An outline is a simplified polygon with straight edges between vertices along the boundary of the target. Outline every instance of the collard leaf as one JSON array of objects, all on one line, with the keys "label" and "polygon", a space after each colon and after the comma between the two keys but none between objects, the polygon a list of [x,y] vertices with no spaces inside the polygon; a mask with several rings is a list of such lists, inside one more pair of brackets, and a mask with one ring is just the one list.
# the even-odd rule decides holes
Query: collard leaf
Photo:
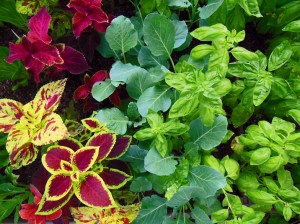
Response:
[{"label": "collard leaf", "polygon": [[149,172],[155,174],[159,176],[166,176],[171,174],[175,172],[177,161],[172,158],[171,156],[163,158],[157,151],[155,148],[151,148],[153,149],[150,149],[146,156],[144,161],[145,169]]},{"label": "collard leaf", "polygon": [[188,28],[186,23],[184,22],[186,21],[181,21],[173,20],[172,22],[174,26],[176,31],[175,36],[175,41],[174,48],[178,48],[179,47],[183,44],[185,43],[188,33]]},{"label": "collard leaf", "polygon": [[131,145],[128,150],[120,159],[120,160],[128,162],[132,164],[133,169],[137,169],[138,171],[142,173],[146,172],[145,168],[144,167],[144,159],[148,152],[147,150],[142,149],[136,145]]},{"label": "collard leaf", "polygon": [[106,39],[109,44],[110,48],[116,51],[120,50],[124,53],[123,54],[131,49],[137,45],[138,35],[137,31],[135,30],[134,26],[129,19],[123,16],[118,16],[118,17],[112,20],[110,26],[107,28],[105,36]]},{"label": "collard leaf", "polygon": [[166,204],[170,207],[179,207],[189,202],[192,198],[199,197],[206,197],[205,194],[206,192],[202,189],[204,188],[193,186],[181,186],[179,189]]},{"label": "collard leaf", "polygon": [[200,14],[199,14],[201,19],[206,19],[210,17],[222,4],[224,0],[208,0],[208,4],[202,7],[199,7],[198,9]]},{"label": "collard leaf", "polygon": [[144,40],[153,55],[158,56],[164,56],[165,58],[169,58],[172,52],[175,42],[175,36],[176,32],[172,22],[164,16],[163,15],[155,14],[151,14],[147,15],[144,21],[144,25],[143,29],[144,33]]},{"label": "collard leaf", "polygon": [[112,65],[112,68],[110,72],[110,77],[112,81],[120,82],[124,82],[126,83],[129,77],[137,73],[137,74],[144,73],[148,73],[146,70],[138,66],[133,65],[129,63],[125,64],[124,64],[120,61],[118,61]]},{"label": "collard leaf", "polygon": [[144,197],[142,201],[142,206],[139,212],[137,218],[131,223],[134,224],[153,224],[160,223],[164,219],[167,214],[167,210],[166,199],[160,197],[156,195],[152,195],[151,197]]},{"label": "collard leaf", "polygon": [[212,223],[210,219],[206,213],[201,209],[198,207],[196,207],[192,209],[192,216],[195,220],[196,222],[194,223],[199,224],[212,224]]},{"label": "collard leaf", "polygon": [[168,110],[171,105],[171,101],[172,93],[169,86],[154,86],[145,90],[138,100],[137,103],[138,109],[140,114],[145,118],[147,114],[149,109],[151,109],[156,112],[161,111],[166,112],[164,111]]},{"label": "collard leaf", "polygon": [[191,6],[191,5],[190,1],[186,0],[168,0],[168,6],[172,7],[187,8],[190,6]]},{"label": "collard leaf", "polygon": [[284,41],[276,47],[272,52],[269,58],[268,63],[268,69],[269,71],[273,71],[281,67],[282,66],[289,60],[293,53],[291,49],[290,44],[288,41]]},{"label": "collard leaf", "polygon": [[214,124],[210,127],[205,127],[203,123],[199,117],[195,120],[191,122],[190,127],[189,134],[190,134],[193,141],[195,143],[205,150],[210,150],[210,149],[219,145],[225,136],[227,132],[227,125],[228,125],[226,117],[225,117],[221,115],[216,118],[215,119]]},{"label": "collard leaf", "polygon": [[138,177],[136,178],[132,181],[132,182],[130,186],[130,191],[135,192],[141,192],[150,191],[152,188],[152,183],[145,177]]},{"label": "collard leaf", "polygon": [[154,85],[155,84],[152,79],[149,73],[144,72],[142,73],[136,73],[129,77],[127,81],[127,84],[126,89],[130,97],[137,100],[142,94],[146,89]]},{"label": "collard leaf", "polygon": [[99,111],[95,116],[100,122],[101,123],[106,123],[106,126],[107,128],[116,132],[116,134],[122,134],[122,135],[126,133],[127,127],[130,123],[127,117],[123,115],[123,114],[119,109],[115,108],[111,108],[109,109],[104,109]]},{"label": "collard leaf", "polygon": [[200,165],[200,166],[191,169],[188,176],[189,181],[191,186],[194,186],[202,188],[205,192],[207,197],[215,195],[216,191],[220,189],[225,187],[227,183],[225,177],[219,172],[214,169],[207,166]]},{"label": "collard leaf", "polygon": [[95,223],[99,222],[102,224],[107,224],[111,223],[120,224],[124,224],[132,222],[136,217],[140,209],[141,205],[142,204],[132,204],[134,205],[122,206],[118,206],[117,208],[105,209],[98,208],[80,207],[75,207],[77,208],[72,207],[70,208],[71,212],[72,215],[76,223]]},{"label": "collard leaf", "polygon": [[143,67],[151,67],[165,65],[163,66],[168,67],[168,64],[166,59],[164,58],[166,57],[158,56],[154,56],[151,52],[147,47],[141,47],[141,48],[138,54],[138,60],[139,64]]},{"label": "collard leaf", "polygon": [[112,83],[110,79],[106,79],[106,80],[102,82],[98,82],[93,85],[92,92],[91,92],[94,99],[98,101],[99,102],[101,102],[107,98],[114,92],[116,88]]}]

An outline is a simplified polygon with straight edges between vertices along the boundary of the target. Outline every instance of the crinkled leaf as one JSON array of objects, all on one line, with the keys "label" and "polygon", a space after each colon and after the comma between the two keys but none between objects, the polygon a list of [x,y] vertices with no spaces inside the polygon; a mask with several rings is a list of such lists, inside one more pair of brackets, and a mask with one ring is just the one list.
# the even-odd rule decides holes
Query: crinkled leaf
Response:
[{"label": "crinkled leaf", "polygon": [[159,176],[166,176],[171,174],[175,172],[176,166],[178,162],[171,156],[166,157],[162,157],[155,148],[151,148],[147,154],[144,161],[145,169],[149,172],[155,174]]},{"label": "crinkled leaf", "polygon": [[107,98],[114,92],[116,88],[112,83],[110,79],[106,79],[105,81],[95,83],[93,86],[91,93],[92,93],[93,98],[99,102],[101,102]]},{"label": "crinkled leaf", "polygon": [[120,50],[124,53],[128,51],[137,45],[138,34],[134,27],[134,26],[129,19],[123,16],[118,16],[118,17],[112,20],[109,27],[107,28],[105,36],[106,39],[109,44],[110,48],[116,51]]},{"label": "crinkled leaf", "polygon": [[220,189],[225,187],[227,183],[225,177],[219,172],[214,169],[207,166],[200,165],[200,166],[191,169],[188,176],[189,181],[191,186],[194,186],[202,188],[206,193],[206,197],[212,196],[215,195],[216,191]]},{"label": "crinkled leaf", "polygon": [[176,32],[174,27],[171,21],[164,16],[163,15],[155,14],[150,14],[148,15],[147,15],[144,21],[144,25],[143,29],[144,35],[144,40],[152,54],[155,56],[163,56],[166,58],[170,57],[171,54],[175,43],[175,36]]},{"label": "crinkled leaf", "polygon": [[88,206],[95,206],[100,207],[107,208],[115,206],[115,203],[110,191],[109,191],[104,182],[96,173],[92,172],[87,172],[83,174],[82,174],[80,178],[81,179],[79,183],[75,183],[74,190],[77,197],[81,202]]},{"label": "crinkled leaf", "polygon": [[199,117],[195,120],[191,122],[190,127],[189,134],[190,134],[193,141],[195,143],[205,150],[210,150],[210,149],[219,145],[225,136],[227,132],[227,125],[228,125],[226,117],[225,117],[221,115],[217,117],[216,116],[214,123],[211,127],[205,127],[203,123]]},{"label": "crinkled leaf", "polygon": [[151,109],[156,112],[161,111],[166,112],[164,111],[168,110],[171,105],[171,100],[172,92],[170,91],[170,87],[166,86],[154,86],[145,90],[138,100],[137,103],[138,109],[140,114],[145,118],[147,114],[149,109]]},{"label": "crinkled leaf", "polygon": [[130,122],[126,116],[117,108],[110,108],[106,109],[103,109],[98,112],[95,116],[101,123],[106,123],[106,126],[107,128],[116,132],[116,134],[121,134],[121,135],[126,133],[127,127],[130,123]]}]

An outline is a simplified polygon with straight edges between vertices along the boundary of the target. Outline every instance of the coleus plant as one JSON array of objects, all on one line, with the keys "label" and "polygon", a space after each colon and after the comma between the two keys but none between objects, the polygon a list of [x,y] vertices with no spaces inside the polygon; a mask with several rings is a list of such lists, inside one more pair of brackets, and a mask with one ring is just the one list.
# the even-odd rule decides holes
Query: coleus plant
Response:
[{"label": "coleus plant", "polygon": [[93,26],[97,31],[101,32],[105,32],[106,28],[109,24],[109,19],[107,15],[101,8],[101,4],[102,0],[71,0],[69,4],[67,6],[70,8],[74,8],[76,11],[73,18],[72,22],[73,26],[73,32],[75,37],[78,38],[84,29],[85,29],[90,26]]},{"label": "coleus plant", "polygon": [[9,56],[6,60],[6,62],[11,63],[17,60],[21,60],[26,68],[33,76],[36,82],[40,82],[40,74],[44,69],[46,67],[51,67],[55,68],[56,72],[66,70],[73,74],[79,74],[87,70],[89,67],[83,55],[78,51],[70,47],[63,44],[51,45],[52,39],[48,34],[48,30],[50,25],[51,19],[51,15],[47,12],[46,7],[43,7],[38,13],[29,20],[29,30],[28,34],[23,36],[20,43],[15,44],[10,42],[9,47],[10,52]]},{"label": "coleus plant", "polygon": [[49,83],[41,87],[33,100],[24,105],[18,101],[7,99],[0,99],[0,131],[8,134],[6,145],[7,152],[9,153],[11,165],[15,168],[20,168],[21,166],[30,164],[36,159],[38,152],[37,146],[49,144],[68,137],[68,131],[60,116],[54,112],[59,105],[66,82],[66,78],[58,81]]},{"label": "coleus plant", "polygon": [[46,184],[44,194],[36,214],[46,215],[55,212],[67,203],[74,194],[83,203],[88,206],[103,208],[111,208],[117,206],[109,189],[117,189],[124,185],[131,177],[126,173],[117,169],[108,167],[108,162],[118,158],[126,152],[131,141],[131,136],[116,137],[114,133],[99,131],[98,127],[102,130],[99,120],[92,118],[89,119],[84,119],[84,125],[89,127],[90,130],[97,131],[88,141],[84,147],[80,142],[74,139],[66,139],[59,142],[59,144],[48,148],[47,153],[43,155],[42,162],[45,168],[52,174]]}]

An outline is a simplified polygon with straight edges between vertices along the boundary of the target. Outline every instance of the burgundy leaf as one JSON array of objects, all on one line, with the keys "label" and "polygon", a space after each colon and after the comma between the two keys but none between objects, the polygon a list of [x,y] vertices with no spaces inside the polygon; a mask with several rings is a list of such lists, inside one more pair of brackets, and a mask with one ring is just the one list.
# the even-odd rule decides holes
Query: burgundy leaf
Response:
[{"label": "burgundy leaf", "polygon": [[80,48],[83,52],[85,56],[88,60],[90,63],[93,59],[95,50],[100,44],[101,40],[99,35],[97,31],[93,29],[87,32],[83,32],[80,36],[79,39],[79,44]]},{"label": "burgundy leaf", "polygon": [[51,173],[54,171],[57,171],[61,169],[61,167],[60,165],[62,160],[66,161],[70,163],[71,161],[71,157],[73,153],[72,150],[66,147],[60,146],[52,146],[46,154],[42,157],[43,163],[46,169]]},{"label": "burgundy leaf", "polygon": [[101,70],[97,71],[90,79],[91,85],[91,87],[97,82],[103,81],[104,79],[108,77],[108,73],[107,72],[103,70]]},{"label": "burgundy leaf", "polygon": [[74,97],[73,97],[75,101],[82,99],[84,99],[89,95],[90,91],[90,90],[87,86],[83,85],[80,86],[76,89],[74,93]]},{"label": "burgundy leaf", "polygon": [[50,36],[48,34],[48,30],[50,25],[51,17],[49,13],[47,12],[46,7],[42,7],[42,9],[34,16],[29,20],[29,24],[28,25],[30,30],[28,33],[28,38],[31,43],[32,43],[39,40],[42,41],[47,44],[50,44],[52,40]]},{"label": "burgundy leaf", "polygon": [[99,149],[96,147],[87,146],[80,149],[74,154],[72,160],[73,164],[77,166],[77,167],[80,172],[84,172],[88,170],[95,162],[98,156]]},{"label": "burgundy leaf", "polygon": [[67,147],[71,149],[75,152],[76,151],[82,147],[82,144],[76,140],[71,138],[67,138],[67,139],[60,140],[58,141],[58,145]]},{"label": "burgundy leaf", "polygon": [[52,200],[58,200],[66,195],[71,190],[72,186],[72,181],[70,176],[67,176],[63,174],[58,174],[50,177],[47,183],[45,188],[45,192],[47,196],[47,199]]},{"label": "burgundy leaf", "polygon": [[132,138],[130,137],[132,136],[121,136],[123,137],[118,137],[114,146],[110,153],[107,157],[107,159],[116,159],[122,156],[127,150],[130,144]]},{"label": "burgundy leaf", "polygon": [[109,21],[107,14],[98,6],[92,5],[89,7],[88,14],[89,12],[88,17],[89,19],[98,23],[105,23],[109,22]]},{"label": "burgundy leaf", "polygon": [[61,64],[64,62],[59,53],[59,50],[54,46],[49,45],[39,40],[37,41],[36,41],[31,45],[32,49],[32,57],[35,59],[48,66],[50,66],[54,64]]},{"label": "burgundy leaf", "polygon": [[78,38],[83,30],[85,29],[92,24],[92,22],[85,14],[78,12],[76,12],[74,16],[72,21],[73,25],[73,32],[75,37]]},{"label": "burgundy leaf", "polygon": [[79,74],[85,72],[89,67],[82,53],[68,46],[67,45],[61,53],[61,57],[62,57],[64,62],[61,66],[61,70],[66,70],[70,72],[72,74]]},{"label": "burgundy leaf", "polygon": [[106,158],[108,154],[109,154],[115,143],[116,139],[115,135],[111,133],[99,133],[101,134],[96,134],[90,138],[90,139],[87,144],[87,146],[99,146],[99,152],[98,156],[97,161],[101,161]]},{"label": "burgundy leaf", "polygon": [[67,6],[70,8],[75,8],[77,12],[78,11],[82,13],[85,13],[87,8],[87,6],[91,4],[91,0],[71,0],[69,4]]},{"label": "burgundy leaf", "polygon": [[100,175],[100,176],[103,180],[107,186],[108,188],[115,189],[125,185],[125,184],[131,177],[125,173],[115,169],[104,168]]}]

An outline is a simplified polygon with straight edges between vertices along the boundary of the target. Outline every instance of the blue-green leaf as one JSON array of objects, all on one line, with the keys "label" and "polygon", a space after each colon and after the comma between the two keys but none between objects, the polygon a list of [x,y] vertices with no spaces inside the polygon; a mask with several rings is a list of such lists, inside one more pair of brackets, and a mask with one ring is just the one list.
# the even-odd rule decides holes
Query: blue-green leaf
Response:
[{"label": "blue-green leaf", "polygon": [[112,83],[110,79],[106,79],[106,80],[102,82],[98,82],[94,84],[91,93],[92,93],[92,97],[99,102],[101,102],[107,98],[114,92],[116,88]]},{"label": "blue-green leaf", "polygon": [[225,117],[221,115],[216,118],[215,119],[214,124],[210,127],[205,127],[203,123],[199,117],[195,120],[191,122],[190,127],[189,133],[192,139],[192,141],[205,150],[209,150],[219,145],[225,136],[227,132],[227,127],[228,123],[226,117]]},{"label": "blue-green leaf", "polygon": [[196,222],[194,223],[199,224],[212,224],[212,223],[210,219],[206,213],[201,209],[198,207],[196,207],[192,209],[192,216],[195,220]]},{"label": "blue-green leaf", "polygon": [[200,13],[200,15],[199,13],[201,19],[206,19],[210,17],[222,4],[224,0],[208,0],[207,3],[208,4],[202,7],[199,7],[198,9]]},{"label": "blue-green leaf", "polygon": [[135,192],[143,192],[148,191],[152,189],[152,183],[145,177],[138,177],[136,178],[135,178],[132,182],[130,186],[130,191]]},{"label": "blue-green leaf", "polygon": [[145,168],[144,167],[144,159],[148,152],[147,150],[141,148],[136,145],[131,145],[127,151],[120,159],[120,160],[128,162],[132,164],[132,168],[142,173],[146,172]]}]

